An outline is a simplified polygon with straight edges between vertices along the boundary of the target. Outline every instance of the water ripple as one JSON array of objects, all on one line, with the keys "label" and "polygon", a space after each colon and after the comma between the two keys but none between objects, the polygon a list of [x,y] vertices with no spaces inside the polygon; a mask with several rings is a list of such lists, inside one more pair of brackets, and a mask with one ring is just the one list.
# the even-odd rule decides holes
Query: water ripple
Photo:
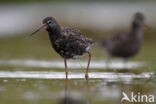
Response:
[{"label": "water ripple", "polygon": [[[36,60],[28,59],[18,60],[14,59],[12,60],[0,60],[0,65],[11,66],[16,66],[33,67],[50,68],[64,68],[64,63],[62,59],[61,61],[55,60],[51,61],[41,60]],[[129,62],[125,63],[122,61],[116,60],[118,61],[110,61],[109,63],[104,60],[100,60],[98,61],[91,61],[90,68],[94,68],[99,69],[104,68],[108,68],[125,69],[125,68],[128,69],[135,68],[147,65],[145,62]],[[87,64],[87,60],[85,61],[77,61],[73,60],[75,61],[68,61],[68,67],[71,68],[77,69],[78,68],[86,68]]]},{"label": "water ripple", "polygon": [[[38,79],[65,79],[65,72],[61,72],[47,71],[0,71],[0,78],[21,78]],[[149,72],[139,74],[127,73],[123,73],[107,72],[90,72],[89,74],[89,78],[94,79],[104,79],[108,81],[113,81],[124,80],[128,81],[134,78],[150,78],[153,73],[149,73]],[[73,72],[69,73],[69,79],[80,79],[85,78],[85,77],[84,73],[74,72],[76,73]]]}]

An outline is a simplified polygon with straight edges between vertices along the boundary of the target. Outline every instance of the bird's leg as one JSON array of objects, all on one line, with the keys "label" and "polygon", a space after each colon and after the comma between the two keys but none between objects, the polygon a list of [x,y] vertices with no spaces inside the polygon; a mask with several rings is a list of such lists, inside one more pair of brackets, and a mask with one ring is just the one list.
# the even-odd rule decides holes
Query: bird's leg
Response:
[{"label": "bird's leg", "polygon": [[88,74],[90,63],[92,56],[93,55],[89,52],[88,51],[89,57],[88,64],[86,72],[85,77],[88,78]]},{"label": "bird's leg", "polygon": [[67,100],[68,95],[67,97],[68,93],[67,94],[68,85],[68,71],[66,59],[64,59],[65,67],[65,72],[66,76],[65,83],[65,101],[64,99],[65,103],[66,104],[68,104],[68,98]]},{"label": "bird's leg", "polygon": [[89,95],[91,95],[90,91],[89,80],[86,76],[86,90],[87,100],[86,104],[91,104],[92,100],[91,101],[91,96]]},{"label": "bird's leg", "polygon": [[68,77],[68,71],[66,59],[64,59],[65,68],[66,80]]},{"label": "bird's leg", "polygon": [[111,69],[110,64],[111,64],[111,60],[110,60],[112,56],[105,56],[106,61],[105,62],[106,70],[110,71],[108,70]]},{"label": "bird's leg", "polygon": [[128,58],[124,58],[123,60],[124,64],[124,69],[127,69],[126,66],[127,68]]}]

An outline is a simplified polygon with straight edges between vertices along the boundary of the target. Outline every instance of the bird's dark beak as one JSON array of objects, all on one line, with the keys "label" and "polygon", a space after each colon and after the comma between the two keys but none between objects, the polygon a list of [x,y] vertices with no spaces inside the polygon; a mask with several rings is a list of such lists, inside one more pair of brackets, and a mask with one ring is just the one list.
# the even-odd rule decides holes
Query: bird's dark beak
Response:
[{"label": "bird's dark beak", "polygon": [[31,34],[29,35],[31,36],[42,30],[45,30],[47,28],[47,24],[46,24],[42,26]]},{"label": "bird's dark beak", "polygon": [[144,27],[151,31],[153,31],[153,30],[150,26],[145,23],[144,22],[143,27]]}]

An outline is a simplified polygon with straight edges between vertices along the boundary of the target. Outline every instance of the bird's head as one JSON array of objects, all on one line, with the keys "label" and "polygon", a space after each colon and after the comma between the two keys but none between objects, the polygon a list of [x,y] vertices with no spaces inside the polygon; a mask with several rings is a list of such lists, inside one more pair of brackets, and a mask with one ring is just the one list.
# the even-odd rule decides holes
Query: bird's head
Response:
[{"label": "bird's head", "polygon": [[143,13],[139,12],[137,12],[134,16],[132,24],[134,28],[140,28],[145,27],[149,29],[150,30],[151,30],[151,26],[150,28],[145,22],[146,22],[145,19],[145,15],[144,17]]},{"label": "bird's head", "polygon": [[49,29],[53,29],[54,28],[58,25],[56,20],[54,19],[56,18],[50,17],[46,17],[45,20],[44,18],[42,23],[46,26],[47,31]]},{"label": "bird's head", "polygon": [[56,18],[50,17],[45,17],[47,18],[43,19],[42,24],[43,22],[43,26],[42,26],[34,32],[31,34],[31,36],[38,32],[42,30],[46,30],[50,32],[50,31],[55,30],[61,29],[60,28],[60,27],[55,19]]}]

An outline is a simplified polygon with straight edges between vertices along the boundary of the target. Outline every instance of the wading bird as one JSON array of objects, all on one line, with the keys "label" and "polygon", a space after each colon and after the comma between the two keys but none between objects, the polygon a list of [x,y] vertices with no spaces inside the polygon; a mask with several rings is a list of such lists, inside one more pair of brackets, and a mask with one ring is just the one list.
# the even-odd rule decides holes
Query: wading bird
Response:
[{"label": "wading bird", "polygon": [[31,35],[31,36],[36,33],[40,31],[41,30],[47,30],[49,34],[49,38],[52,46],[55,51],[61,56],[64,58],[65,69],[66,75],[66,79],[68,75],[67,60],[68,59],[75,59],[80,57],[87,53],[89,54],[89,57],[88,64],[86,72],[85,77],[88,77],[88,73],[90,62],[92,56],[90,52],[90,49],[93,44],[94,44],[93,40],[84,36],[79,30],[71,28],[65,27],[61,27],[55,19],[56,18],[50,17],[46,17],[43,21],[43,26],[42,26],[34,32]]},{"label": "wading bird", "polygon": [[113,35],[110,37],[106,39],[100,41],[99,43],[102,48],[111,56],[119,57],[124,59],[125,60],[126,60],[131,57],[137,54],[142,44],[143,38],[143,28],[144,26],[148,28],[148,29],[152,29],[150,27],[145,24],[145,18],[143,14],[139,12],[135,14],[133,18],[132,25],[131,23],[131,28],[129,32],[121,32],[117,34]]}]

